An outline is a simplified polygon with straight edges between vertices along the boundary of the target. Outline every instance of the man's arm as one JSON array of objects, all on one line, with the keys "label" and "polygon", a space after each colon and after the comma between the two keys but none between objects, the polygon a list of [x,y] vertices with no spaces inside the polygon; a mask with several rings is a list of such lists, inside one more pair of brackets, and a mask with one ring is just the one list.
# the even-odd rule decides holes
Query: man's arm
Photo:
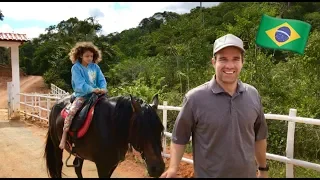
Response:
[{"label": "man's arm", "polygon": [[[258,116],[254,126],[255,136],[255,155],[257,163],[258,163],[258,167],[262,168],[266,168],[267,164],[266,160],[267,142],[268,132],[268,128],[266,120],[264,114],[263,107],[261,102],[261,98],[259,96],[260,100],[260,112]],[[259,171],[258,177],[267,177],[267,171]]]},{"label": "man's arm", "polygon": [[183,156],[186,145],[189,141],[194,123],[194,116],[192,112],[191,103],[187,96],[185,96],[183,103],[182,109],[178,115],[174,125],[171,142],[170,151],[171,158],[169,168],[177,171],[181,160]]},{"label": "man's arm", "polygon": [[169,168],[174,171],[177,172],[179,168],[179,165],[184,153],[186,145],[175,144],[174,142],[171,142],[170,151],[170,161]]},{"label": "man's arm", "polygon": [[262,140],[256,141],[255,144],[255,154],[256,160],[258,164],[259,167],[266,167],[266,155],[267,143],[266,139],[264,139]]},{"label": "man's arm", "polygon": [[194,124],[194,114],[193,116],[190,100],[186,97],[185,96],[183,103],[182,109],[179,113],[175,122],[173,129],[170,148],[170,162],[168,170],[164,172],[161,176],[162,177],[170,178],[171,177],[176,177],[179,167],[179,165],[184,153],[186,145],[189,141],[192,131]]}]

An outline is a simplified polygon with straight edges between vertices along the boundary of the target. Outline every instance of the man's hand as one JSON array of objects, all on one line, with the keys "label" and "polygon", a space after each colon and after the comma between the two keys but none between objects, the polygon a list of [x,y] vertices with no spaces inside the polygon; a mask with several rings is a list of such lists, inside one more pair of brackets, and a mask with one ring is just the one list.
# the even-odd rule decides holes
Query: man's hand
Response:
[{"label": "man's hand", "polygon": [[168,170],[163,173],[160,177],[161,178],[176,178],[177,176],[177,170],[173,168],[169,168]]},{"label": "man's hand", "polygon": [[259,169],[257,176],[259,178],[268,178],[268,172],[266,171],[260,171]]},{"label": "man's hand", "polygon": [[176,144],[171,141],[170,150],[170,155],[171,155],[170,159],[170,163],[169,168],[159,177],[162,178],[173,178],[177,177],[177,174],[179,167],[180,162],[183,156],[183,155],[185,148],[186,145],[184,145]]}]

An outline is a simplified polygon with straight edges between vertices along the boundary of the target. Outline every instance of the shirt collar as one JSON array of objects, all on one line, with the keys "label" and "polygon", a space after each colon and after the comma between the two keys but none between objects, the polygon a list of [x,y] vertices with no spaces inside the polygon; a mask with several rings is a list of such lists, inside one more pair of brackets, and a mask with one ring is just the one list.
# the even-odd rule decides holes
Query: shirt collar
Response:
[{"label": "shirt collar", "polygon": [[[211,89],[214,94],[218,94],[226,91],[216,82],[216,76],[215,74],[209,83],[209,88]],[[237,88],[236,92],[239,93],[245,91],[245,89],[244,85],[242,81],[238,79],[237,84]]]}]

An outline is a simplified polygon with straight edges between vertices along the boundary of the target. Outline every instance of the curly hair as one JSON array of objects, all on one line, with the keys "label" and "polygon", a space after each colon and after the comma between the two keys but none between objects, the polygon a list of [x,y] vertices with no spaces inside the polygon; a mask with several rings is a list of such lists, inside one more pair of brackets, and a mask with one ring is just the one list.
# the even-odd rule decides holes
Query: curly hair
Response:
[{"label": "curly hair", "polygon": [[79,60],[81,64],[82,59],[81,56],[87,51],[89,51],[93,53],[93,63],[99,63],[102,59],[102,55],[100,50],[91,42],[78,42],[71,50],[69,54],[70,59],[73,65],[77,60]]}]

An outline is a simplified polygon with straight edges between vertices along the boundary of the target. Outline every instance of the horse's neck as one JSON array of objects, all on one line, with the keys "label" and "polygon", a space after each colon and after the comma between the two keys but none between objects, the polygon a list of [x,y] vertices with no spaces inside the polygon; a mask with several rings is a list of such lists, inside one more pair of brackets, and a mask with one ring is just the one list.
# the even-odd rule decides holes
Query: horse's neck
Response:
[{"label": "horse's neck", "polygon": [[[117,119],[117,117],[113,116],[113,127],[115,128],[112,128],[113,132],[113,134],[116,140],[115,142],[119,148],[127,148],[129,142],[130,134],[130,132],[129,134],[131,123],[130,125],[130,120],[129,118]],[[115,114],[115,109],[116,103],[114,102],[110,103],[113,105],[113,111]],[[117,121],[121,121],[122,122],[117,122]]]},{"label": "horse's neck", "polygon": [[[131,122],[132,118],[132,108],[130,100],[126,99],[121,99],[124,97],[110,97],[112,98],[108,98],[109,105],[111,105],[112,111],[112,125],[110,126],[112,131],[114,144],[120,153],[126,153],[128,149],[128,146],[130,138],[130,128],[132,128]],[[122,104],[117,104],[117,103],[121,103]]]}]

